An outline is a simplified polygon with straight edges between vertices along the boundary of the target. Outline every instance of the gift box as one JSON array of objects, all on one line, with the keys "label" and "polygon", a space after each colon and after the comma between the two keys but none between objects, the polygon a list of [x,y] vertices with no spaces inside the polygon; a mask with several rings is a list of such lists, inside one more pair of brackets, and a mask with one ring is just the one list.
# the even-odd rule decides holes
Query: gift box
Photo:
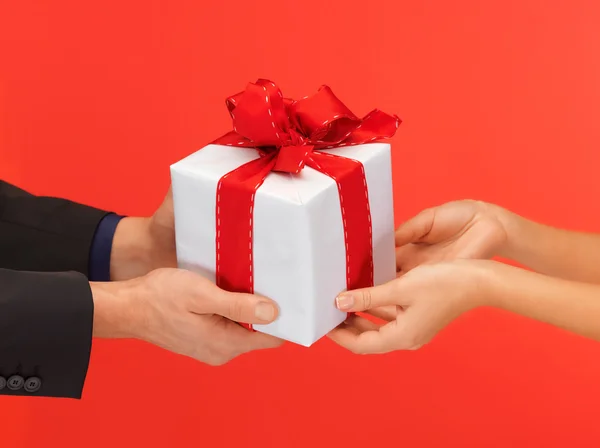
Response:
[{"label": "gift box", "polygon": [[360,120],[324,85],[315,94],[297,101],[284,98],[279,88],[271,81],[260,80],[225,101],[233,122],[233,130],[171,166],[175,221],[177,258],[180,267],[200,273],[228,291],[254,293],[274,299],[279,308],[279,317],[270,325],[255,325],[253,329],[305,346],[311,345],[345,320],[346,315],[335,307],[335,297],[344,290],[366,287],[392,280],[396,275],[390,144],[378,141],[393,136],[400,122],[400,118],[375,110]]}]

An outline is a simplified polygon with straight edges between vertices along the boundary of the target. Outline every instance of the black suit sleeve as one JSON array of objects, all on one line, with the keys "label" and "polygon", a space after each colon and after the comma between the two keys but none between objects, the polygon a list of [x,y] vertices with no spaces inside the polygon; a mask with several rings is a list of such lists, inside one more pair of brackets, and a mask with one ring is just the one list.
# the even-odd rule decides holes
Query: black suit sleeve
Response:
[{"label": "black suit sleeve", "polygon": [[107,212],[59,198],[35,196],[0,180],[0,395],[32,395],[56,397],[80,398],[88,367],[92,339],[94,306],[88,278],[89,255],[96,228]]},{"label": "black suit sleeve", "polygon": [[0,268],[19,270],[50,272],[75,271],[88,275],[90,249],[98,224],[108,212],[59,198],[36,196],[0,180]]},{"label": "black suit sleeve", "polygon": [[84,275],[76,272],[54,273],[23,272],[0,269],[0,395],[21,395],[72,398],[81,398],[91,350],[94,306],[89,283]]}]

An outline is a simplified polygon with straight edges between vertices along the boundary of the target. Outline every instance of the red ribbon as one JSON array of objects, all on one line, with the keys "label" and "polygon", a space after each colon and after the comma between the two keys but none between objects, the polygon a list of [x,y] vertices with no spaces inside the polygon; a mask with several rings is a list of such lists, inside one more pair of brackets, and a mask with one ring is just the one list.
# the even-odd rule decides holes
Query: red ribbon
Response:
[{"label": "red ribbon", "polygon": [[325,153],[321,149],[369,143],[394,135],[402,120],[375,109],[362,119],[353,114],[332,92],[329,87],[323,86],[313,95],[297,101],[283,98],[281,91],[272,81],[259,80],[255,83],[249,83],[246,90],[228,98],[226,103],[233,121],[233,130],[212,143],[221,145],[256,148],[261,157],[245,164],[224,175],[218,182],[216,208],[216,284],[227,291],[253,293],[254,274],[253,257],[253,211],[256,192],[271,171],[298,174],[306,165],[330,177],[337,183],[342,214],[346,249],[346,281],[348,290],[373,286],[372,228],[367,185],[363,165],[356,160]]}]

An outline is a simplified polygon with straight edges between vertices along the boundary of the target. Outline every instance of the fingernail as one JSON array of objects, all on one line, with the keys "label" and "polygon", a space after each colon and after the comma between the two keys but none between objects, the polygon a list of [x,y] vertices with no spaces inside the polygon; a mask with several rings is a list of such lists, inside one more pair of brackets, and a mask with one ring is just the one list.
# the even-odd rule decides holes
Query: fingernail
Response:
[{"label": "fingernail", "polygon": [[336,298],[336,305],[338,309],[343,310],[347,310],[352,308],[354,304],[354,299],[352,295],[350,294],[342,294]]},{"label": "fingernail", "polygon": [[260,320],[265,321],[272,321],[275,315],[275,308],[271,303],[261,302],[256,306],[255,311],[255,317]]}]

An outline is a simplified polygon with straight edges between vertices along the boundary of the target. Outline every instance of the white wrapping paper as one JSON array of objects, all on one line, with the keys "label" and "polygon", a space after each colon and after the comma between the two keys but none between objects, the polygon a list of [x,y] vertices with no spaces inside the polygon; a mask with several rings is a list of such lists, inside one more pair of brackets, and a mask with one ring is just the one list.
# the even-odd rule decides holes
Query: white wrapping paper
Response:
[{"label": "white wrapping paper", "polygon": [[[306,166],[298,175],[271,172],[256,193],[254,211],[254,292],[277,301],[280,314],[274,324],[253,326],[256,330],[305,346],[310,346],[342,322],[346,315],[335,308],[335,297],[346,288],[346,260],[344,236],[339,196],[336,183],[329,177]],[[213,281],[215,277],[216,190],[219,179],[225,174],[258,157],[255,149],[210,145],[171,165],[171,173],[174,203],[177,253],[179,267],[197,272]],[[390,151],[390,145],[384,142],[324,150],[327,152],[360,161],[364,166],[369,195],[372,227],[374,278],[375,285],[395,279],[394,221]]]}]

